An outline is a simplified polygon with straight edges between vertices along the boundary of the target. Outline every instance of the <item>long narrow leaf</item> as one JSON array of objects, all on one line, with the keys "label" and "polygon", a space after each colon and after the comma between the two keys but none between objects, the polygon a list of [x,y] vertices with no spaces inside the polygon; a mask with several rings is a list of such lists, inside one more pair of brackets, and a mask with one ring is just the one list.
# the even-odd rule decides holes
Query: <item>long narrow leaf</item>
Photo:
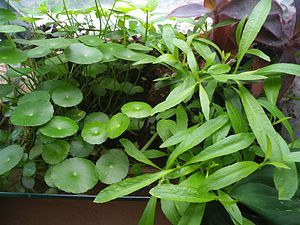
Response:
[{"label": "long narrow leaf", "polygon": [[153,183],[173,171],[174,170],[165,170],[160,172],[149,174],[147,174],[131,178],[128,178],[117,183],[111,185],[104,189],[97,195],[95,200],[93,201],[96,203],[104,203],[132,193]]},{"label": "long narrow leaf", "polygon": [[194,131],[179,144],[171,154],[168,159],[166,166],[168,168],[170,168],[177,158],[178,156],[192,148],[199,144],[204,140],[226,124],[228,120],[228,118],[225,114],[214,119],[208,121],[202,125]]},{"label": "long narrow leaf", "polygon": [[248,147],[252,144],[255,139],[254,135],[250,133],[239,133],[241,134],[232,135],[224,139],[219,141],[215,144],[208,147],[192,158],[187,164],[191,164],[208,160],[218,157],[231,154],[239,151]]},{"label": "long narrow leaf", "polygon": [[255,39],[257,35],[263,26],[271,9],[272,0],[260,0],[256,6],[255,6],[246,23],[245,26],[239,45],[239,50],[237,56],[237,65],[239,65],[243,58],[246,53]]}]

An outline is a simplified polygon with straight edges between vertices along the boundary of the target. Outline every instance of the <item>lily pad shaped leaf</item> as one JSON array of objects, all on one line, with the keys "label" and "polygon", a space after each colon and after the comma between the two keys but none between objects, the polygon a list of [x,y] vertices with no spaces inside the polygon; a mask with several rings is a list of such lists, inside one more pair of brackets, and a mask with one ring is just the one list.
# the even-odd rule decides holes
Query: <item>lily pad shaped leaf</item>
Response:
[{"label": "lily pad shaped leaf", "polygon": [[85,125],[82,131],[82,134],[81,134],[84,140],[85,141],[91,144],[101,144],[107,140],[106,124],[99,122],[93,122]]},{"label": "lily pad shaped leaf", "polygon": [[87,35],[79,37],[80,42],[84,43],[84,44],[92,47],[96,47],[102,44],[103,42],[103,40],[102,40],[96,36],[92,35]]},{"label": "lily pad shaped leaf", "polygon": [[14,168],[21,160],[23,157],[23,149],[21,146],[17,145],[11,145],[1,150],[0,151],[0,175],[2,175],[7,172]]},{"label": "lily pad shaped leaf", "polygon": [[68,142],[63,140],[56,140],[55,142],[44,145],[42,153],[42,157],[46,163],[51,164],[56,164],[62,162],[68,155],[70,148],[70,146]]},{"label": "lily pad shaped leaf", "polygon": [[11,117],[10,119],[12,124],[18,126],[40,126],[45,124],[49,121],[50,121],[53,116],[54,110],[52,105],[49,101],[39,100],[37,101],[31,101],[17,106],[13,112]]},{"label": "lily pad shaped leaf", "polygon": [[118,137],[124,132],[126,131],[129,126],[130,122],[130,118],[125,115],[121,113],[118,113],[111,118],[107,125],[107,127],[106,129],[108,137],[112,139]]},{"label": "lily pad shaped leaf", "polygon": [[86,124],[94,122],[97,122],[106,123],[104,124],[108,123],[109,119],[109,118],[105,113],[101,112],[96,112],[89,114],[84,120],[84,124]]},{"label": "lily pad shaped leaf", "polygon": [[13,33],[24,32],[27,30],[24,27],[16,25],[0,25],[0,33]]},{"label": "lily pad shaped leaf", "polygon": [[48,102],[50,99],[50,94],[46,91],[36,91],[29,93],[20,98],[18,102],[18,105],[21,105],[27,103],[29,104],[30,102],[43,101]]},{"label": "lily pad shaped leaf", "polygon": [[27,58],[28,58],[26,53],[18,49],[9,47],[0,47],[0,63],[11,64],[16,64],[21,63],[27,60]]},{"label": "lily pad shaped leaf", "polygon": [[65,54],[68,60],[71,62],[78,64],[91,64],[99,62],[103,59],[103,55],[100,50],[99,50],[95,48],[89,47],[81,43],[77,43],[70,46],[65,50]]},{"label": "lily pad shaped leaf", "polygon": [[126,177],[128,173],[129,167],[129,161],[127,155],[121,150],[117,149],[114,149],[110,150],[100,157],[96,164],[96,170],[99,176],[99,178],[102,183],[109,184],[116,183],[120,181]]},{"label": "lily pad shaped leaf", "polygon": [[82,100],[83,99],[83,95],[80,89],[76,88],[77,87],[69,86],[69,85],[62,88],[55,89],[52,94],[52,99],[54,103],[60,106],[65,107],[70,107],[78,105]]},{"label": "lily pad shaped leaf", "polygon": [[39,58],[44,57],[51,53],[51,50],[49,48],[41,46],[34,48],[30,50],[27,52],[27,56],[31,58]]},{"label": "lily pad shaped leaf", "polygon": [[149,104],[142,102],[130,102],[122,106],[121,110],[123,114],[124,114],[131,118],[143,118],[147,117],[151,115],[152,108]]},{"label": "lily pad shaped leaf", "polygon": [[51,39],[46,39],[32,40],[30,41],[32,45],[41,46],[47,47],[51,49],[64,49],[73,44],[77,42],[79,42],[78,41],[74,39],[57,38],[53,38]]},{"label": "lily pad shaped leaf", "polygon": [[63,138],[74,135],[78,130],[79,128],[76,122],[73,120],[67,117],[61,116],[54,116],[50,121],[39,129],[39,130],[43,135],[54,138]]},{"label": "lily pad shaped leaf", "polygon": [[91,189],[96,185],[98,181],[98,177],[95,169],[95,165],[90,161],[86,159],[80,158],[72,158],[64,161],[54,166],[51,172],[51,177],[54,183],[55,187],[66,192],[71,193],[77,194],[86,192]]},{"label": "lily pad shaped leaf", "polygon": [[77,122],[81,121],[86,115],[86,112],[78,109],[72,109],[65,114],[65,115],[73,120]]},{"label": "lily pad shaped leaf", "polygon": [[87,157],[92,153],[94,149],[94,145],[92,145],[86,142],[80,137],[77,138],[71,142],[71,145],[70,152],[73,157],[79,157],[83,158]]}]

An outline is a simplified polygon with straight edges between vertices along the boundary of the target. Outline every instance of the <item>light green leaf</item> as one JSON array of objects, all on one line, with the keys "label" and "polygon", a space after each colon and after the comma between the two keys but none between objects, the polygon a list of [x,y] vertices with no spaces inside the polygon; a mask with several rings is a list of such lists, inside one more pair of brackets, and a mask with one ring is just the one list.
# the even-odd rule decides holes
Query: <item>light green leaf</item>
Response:
[{"label": "light green leaf", "polygon": [[271,9],[272,0],[262,0],[258,2],[258,3],[254,8],[248,19],[248,21],[246,22],[244,30],[242,34],[238,49],[239,49],[237,56],[237,66],[239,65],[245,55],[261,29],[266,20],[267,17]]},{"label": "light green leaf", "polygon": [[173,44],[186,54],[187,54],[192,51],[191,50],[191,49],[186,42],[180,39],[175,38],[174,40],[173,38]]},{"label": "light green leaf", "polygon": [[149,193],[153,196],[163,199],[167,200],[184,202],[199,203],[203,203],[212,201],[217,199],[217,197],[213,194],[206,192],[201,192],[194,188],[170,184],[163,184],[155,187],[151,189]]},{"label": "light green leaf", "polygon": [[152,196],[149,200],[143,213],[141,217],[138,225],[154,225],[155,219],[155,215],[157,202],[157,198],[156,198]]},{"label": "light green leaf", "polygon": [[199,95],[201,108],[206,120],[208,121],[210,118],[210,101],[207,93],[201,84],[199,84]]},{"label": "light green leaf", "polygon": [[159,179],[165,176],[169,173],[173,171],[174,170],[165,170],[156,173],[148,174],[143,175],[126,179],[117,183],[113,184],[108,187],[104,189],[99,193],[94,201],[96,203],[105,203],[123,196],[127,195],[136,191],[153,183]]},{"label": "light green leaf", "polygon": [[269,56],[267,55],[262,51],[258,49],[249,49],[246,53],[246,54],[250,54],[258,57],[268,62],[272,61],[271,60]]},{"label": "light green leaf", "polygon": [[131,118],[144,118],[150,116],[152,109],[152,107],[148,104],[144,102],[130,102],[123,105],[121,109],[122,113]]},{"label": "light green leaf", "polygon": [[236,31],[235,38],[236,36],[236,42],[238,46],[240,44],[240,40],[242,35],[242,32],[247,18],[245,15],[240,21],[238,24]]},{"label": "light green leaf", "polygon": [[260,75],[271,76],[276,76],[284,74],[288,74],[298,76],[300,76],[300,65],[296,64],[286,63],[276,63],[278,64],[273,64],[254,71],[252,72]]},{"label": "light green leaf", "polygon": [[210,67],[209,68],[207,71],[208,73],[216,75],[214,74],[224,74],[228,73],[231,69],[231,67],[229,65],[225,64],[217,64],[215,65],[214,65]]},{"label": "light green leaf", "polygon": [[109,138],[113,139],[120,136],[120,135],[126,131],[129,126],[130,122],[130,118],[125,115],[121,113],[118,113],[111,118],[107,124],[106,131]]},{"label": "light green leaf", "polygon": [[160,112],[167,110],[177,105],[183,101],[189,96],[193,93],[196,85],[196,81],[190,76],[188,76],[188,77],[184,79],[183,83],[179,84],[176,88],[173,89],[164,102],[159,103],[158,105],[154,107],[151,114],[153,115]]},{"label": "light green leaf", "polygon": [[205,210],[206,203],[199,204],[201,203],[198,204],[190,204],[189,206],[184,213],[179,222],[178,225],[201,225],[201,223]]},{"label": "light green leaf", "polygon": [[219,199],[219,200],[229,214],[231,218],[234,223],[236,222],[239,224],[243,224],[243,218],[240,210],[237,205],[238,204],[233,203],[234,201],[229,195],[224,192],[220,190],[218,191]]},{"label": "light green leaf", "polygon": [[179,222],[181,217],[176,206],[175,202],[173,201],[172,201],[161,199],[161,208],[164,214],[168,219],[171,223],[173,225],[178,225],[178,221]]},{"label": "light green leaf", "polygon": [[295,137],[294,131],[291,125],[288,120],[283,120],[285,117],[285,115],[281,112],[279,108],[277,108],[276,104],[274,105],[269,101],[267,101],[263,99],[258,99],[258,101],[262,107],[263,107],[269,111],[272,115],[276,117],[280,120],[282,120],[281,122],[287,130],[291,138],[292,141],[293,139],[294,141]]},{"label": "light green leaf", "polygon": [[192,158],[187,164],[191,164],[195,163],[209,160],[218,157],[231,154],[239,151],[248,147],[254,142],[255,138],[253,134],[251,133],[238,133],[240,134],[233,135],[221,140],[214,144],[206,148],[197,155]]},{"label": "light green leaf", "polygon": [[245,119],[241,112],[235,107],[233,106],[231,102],[227,101],[229,102],[226,101],[226,107],[228,115],[230,119],[231,124],[235,132],[235,133],[239,134],[237,133],[247,132],[248,128],[247,129],[247,124]]},{"label": "light green leaf", "polygon": [[195,49],[202,58],[206,61],[208,61],[208,58],[209,60],[211,53],[212,55],[212,52],[209,46],[208,45],[197,41],[193,41],[192,44]]},{"label": "light green leaf", "polygon": [[11,145],[1,150],[0,151],[0,175],[2,175],[14,168],[21,160],[23,156],[24,152],[23,148],[21,146],[17,145]]},{"label": "light green leaf", "polygon": [[201,187],[201,189],[208,191],[213,190],[218,190],[228,186],[237,182],[248,176],[259,168],[259,164],[249,161],[244,161],[242,162],[238,162],[234,164],[224,167],[218,170],[212,174],[207,177],[204,181]]},{"label": "light green leaf", "polygon": [[264,81],[264,87],[265,93],[267,97],[268,101],[274,105],[276,105],[278,98],[281,87],[281,77],[270,77]]},{"label": "light green leaf", "polygon": [[174,52],[175,46],[173,43],[173,40],[176,36],[175,32],[172,26],[168,24],[167,24],[165,25],[164,25],[162,33],[162,38],[167,47],[173,55]]},{"label": "light green leaf", "polygon": [[155,165],[152,161],[148,159],[146,155],[144,155],[144,153],[137,149],[135,145],[130,141],[126,139],[121,139],[120,142],[123,146],[125,150],[126,153],[130,156],[138,161],[151,166],[159,169],[159,167]]},{"label": "light green leaf", "polygon": [[192,73],[196,79],[200,79],[198,77],[199,67],[193,52],[191,49],[187,54],[187,59],[188,65],[190,69],[192,72]]},{"label": "light green leaf", "polygon": [[211,74],[212,77],[217,80],[223,82],[227,82],[229,80],[249,81],[263,80],[268,78],[266,76],[251,74],[252,73],[244,72],[246,73],[234,74]]},{"label": "light green leaf", "polygon": [[223,115],[213,119],[212,119],[208,121],[192,132],[177,146],[168,159],[166,166],[168,168],[170,168],[173,164],[179,155],[194,147],[199,144],[215,132],[226,124],[228,120],[228,116]]},{"label": "light green leaf", "polygon": [[0,25],[0,33],[15,33],[24,32],[27,30],[24,27],[16,25]]},{"label": "light green leaf", "polygon": [[96,163],[96,167],[95,167],[98,174],[99,179],[102,183],[109,184],[116,183],[120,181],[126,177],[128,173],[129,167],[129,161],[127,156],[122,150],[116,149],[111,149],[101,156]]},{"label": "light green leaf", "polygon": [[179,105],[176,109],[176,117],[177,125],[179,130],[186,130],[188,126],[188,117],[184,107],[181,105]]}]

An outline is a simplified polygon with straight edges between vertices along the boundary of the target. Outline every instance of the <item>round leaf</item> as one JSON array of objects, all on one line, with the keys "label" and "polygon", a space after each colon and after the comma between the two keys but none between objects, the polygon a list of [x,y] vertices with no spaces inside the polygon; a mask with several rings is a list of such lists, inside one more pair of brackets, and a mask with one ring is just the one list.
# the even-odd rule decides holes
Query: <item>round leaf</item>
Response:
[{"label": "round leaf", "polygon": [[51,94],[52,94],[54,90],[61,88],[63,88],[67,86],[69,86],[69,85],[68,81],[64,80],[49,80],[42,82],[37,86],[37,90],[42,90],[47,91]]},{"label": "round leaf", "polygon": [[44,145],[42,153],[42,156],[45,162],[49,164],[56,164],[62,162],[67,156],[69,152],[70,148],[70,146],[68,142],[63,140],[56,140],[55,142]]},{"label": "round leaf", "polygon": [[66,114],[66,116],[77,122],[81,121],[86,115],[86,112],[83,111],[78,109],[73,109],[69,111]]},{"label": "round leaf", "polygon": [[78,158],[73,158],[65,160],[61,163],[54,166],[51,172],[51,177],[54,182],[54,185],[61,190],[65,191],[65,192],[77,194],[86,192],[91,189],[96,185],[98,181],[98,177],[95,169],[95,165],[90,161],[86,159]]},{"label": "round leaf", "polygon": [[85,125],[82,131],[82,136],[85,141],[91,144],[101,144],[106,141],[107,137],[106,129],[106,125],[100,122],[93,122]]},{"label": "round leaf", "polygon": [[27,30],[24,27],[16,25],[0,25],[0,33],[13,33],[24,32]]},{"label": "round leaf", "polygon": [[20,105],[15,108],[10,119],[12,123],[13,124],[17,126],[39,126],[44,124],[51,120],[53,116],[54,109],[50,102],[42,100],[37,101],[33,102],[28,102]]},{"label": "round leaf", "polygon": [[109,118],[105,113],[99,112],[94,112],[96,113],[92,113],[87,116],[84,121],[84,124],[86,124],[94,122],[108,123],[109,119]]},{"label": "round leaf", "polygon": [[31,58],[39,58],[44,57],[51,53],[51,50],[49,48],[41,46],[34,48],[30,50],[27,52],[27,56]]},{"label": "round leaf", "polygon": [[[31,102],[43,101],[48,102],[50,99],[50,94],[48,92],[44,91],[36,91],[29,93],[20,98],[17,105],[28,104]],[[36,103],[31,103],[34,104]]]},{"label": "round leaf", "polygon": [[83,95],[80,89],[77,88],[72,86],[64,86],[66,87],[56,89],[54,90],[52,95],[52,99],[54,102],[56,104],[63,107],[70,107],[78,105],[82,100],[83,99]]},{"label": "round leaf", "polygon": [[0,63],[11,64],[16,64],[21,63],[27,60],[27,54],[20,50],[15,48],[7,47],[0,47]]},{"label": "round leaf", "polygon": [[77,43],[70,46],[66,49],[65,54],[68,60],[71,62],[78,64],[91,64],[96,63],[102,60],[103,56],[103,55],[100,50],[99,50],[95,48],[89,47],[85,45],[80,43]]},{"label": "round leaf", "polygon": [[23,157],[23,149],[21,146],[17,145],[12,145],[5,148],[0,151],[0,175],[2,175],[7,172],[14,168],[21,160]]},{"label": "round leaf", "polygon": [[40,128],[40,131],[43,135],[54,138],[62,138],[67,137],[73,135],[77,132],[79,128],[75,121],[67,117],[59,116],[54,116],[49,123]]},{"label": "round leaf", "polygon": [[29,42],[33,45],[40,46],[46,46],[51,49],[64,49],[73,44],[77,42],[77,40],[68,39],[62,38],[49,38],[51,39],[46,39],[32,40]]},{"label": "round leaf", "polygon": [[24,164],[23,169],[23,176],[25,176],[29,177],[34,175],[36,171],[36,165],[34,161],[28,161]]},{"label": "round leaf", "polygon": [[147,117],[151,115],[152,108],[149,104],[142,102],[131,102],[122,106],[121,110],[123,114],[127,115],[128,117],[135,118],[143,118]]},{"label": "round leaf", "polygon": [[80,157],[84,158],[89,156],[93,151],[94,150],[94,146],[86,142],[80,137],[71,142],[71,147],[70,152],[73,157]]},{"label": "round leaf", "polygon": [[118,113],[111,118],[107,125],[107,127],[106,129],[108,137],[112,139],[118,137],[124,132],[126,131],[129,126],[130,122],[130,118],[125,115],[121,113]]},{"label": "round leaf", "polygon": [[53,168],[54,167],[49,167],[44,176],[44,180],[49,187],[55,187],[54,182],[54,181],[51,176],[51,175]]},{"label": "round leaf", "polygon": [[118,182],[125,178],[127,176],[129,167],[129,161],[127,155],[122,151],[118,149],[113,149],[111,150],[110,150],[100,157],[96,164],[96,170],[99,176],[100,181],[106,184],[110,184]]},{"label": "round leaf", "polygon": [[86,45],[93,47],[96,47],[103,43],[103,40],[102,40],[96,36],[92,35],[87,35],[79,37],[79,40]]}]

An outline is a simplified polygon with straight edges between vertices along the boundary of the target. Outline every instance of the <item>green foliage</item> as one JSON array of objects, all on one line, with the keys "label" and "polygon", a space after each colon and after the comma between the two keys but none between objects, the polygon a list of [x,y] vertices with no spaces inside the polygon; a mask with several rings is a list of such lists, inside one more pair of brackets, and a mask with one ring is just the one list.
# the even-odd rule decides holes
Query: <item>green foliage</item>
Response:
[{"label": "green foliage", "polygon": [[[4,9],[0,9],[0,32],[4,32],[7,40],[0,42],[0,63],[8,64],[10,70],[0,77],[6,82],[0,85],[1,128],[0,133],[0,177],[8,182],[17,170],[22,172],[17,184],[29,191],[35,190],[35,180],[44,180],[49,187],[76,194],[88,192],[98,184],[108,185],[101,190],[93,202],[105,203],[148,187],[151,196],[138,225],[154,225],[157,200],[161,199],[161,208],[172,225],[184,225],[217,224],[231,224],[255,224],[246,218],[239,204],[243,204],[275,224],[281,224],[288,220],[283,212],[294,207],[290,215],[294,221],[298,221],[295,212],[298,206],[294,196],[298,194],[298,175],[296,165],[300,160],[297,142],[288,145],[277,131],[281,124],[286,128],[293,142],[296,138],[288,119],[276,105],[281,85],[280,76],[284,74],[300,75],[300,65],[286,63],[273,63],[274,56],[269,56],[253,44],[267,17],[271,7],[271,0],[260,0],[249,15],[239,22],[225,21],[213,25],[211,29],[216,29],[226,24],[237,25],[235,35],[239,47],[237,53],[225,51],[210,39],[210,30],[206,16],[193,20],[186,20],[193,24],[193,29],[184,35],[176,25],[158,25],[152,14],[159,3],[155,0],[147,0],[143,4],[124,1],[116,1],[112,10],[105,9],[97,0],[95,6],[88,9],[68,10],[65,6],[51,9],[44,3],[36,11],[49,16],[51,31],[34,27],[31,40],[16,39],[14,32],[23,32],[25,28],[7,23],[16,19],[15,15]],[[257,100],[246,87],[257,80],[265,80],[264,94]],[[269,66],[251,71],[253,59],[257,58],[272,62]],[[266,183],[248,182],[266,168],[274,168],[261,179]],[[131,14],[138,9],[145,15],[144,21]],[[96,14],[99,27],[94,26],[88,14]],[[76,21],[78,15],[84,15],[85,22]],[[211,217],[212,208],[217,210],[215,219]],[[35,19],[22,18],[33,23]],[[214,1],[205,1],[210,6]],[[0,190],[5,189],[0,182]],[[276,212],[282,217],[277,219]],[[201,10],[208,11],[201,6]]]}]

